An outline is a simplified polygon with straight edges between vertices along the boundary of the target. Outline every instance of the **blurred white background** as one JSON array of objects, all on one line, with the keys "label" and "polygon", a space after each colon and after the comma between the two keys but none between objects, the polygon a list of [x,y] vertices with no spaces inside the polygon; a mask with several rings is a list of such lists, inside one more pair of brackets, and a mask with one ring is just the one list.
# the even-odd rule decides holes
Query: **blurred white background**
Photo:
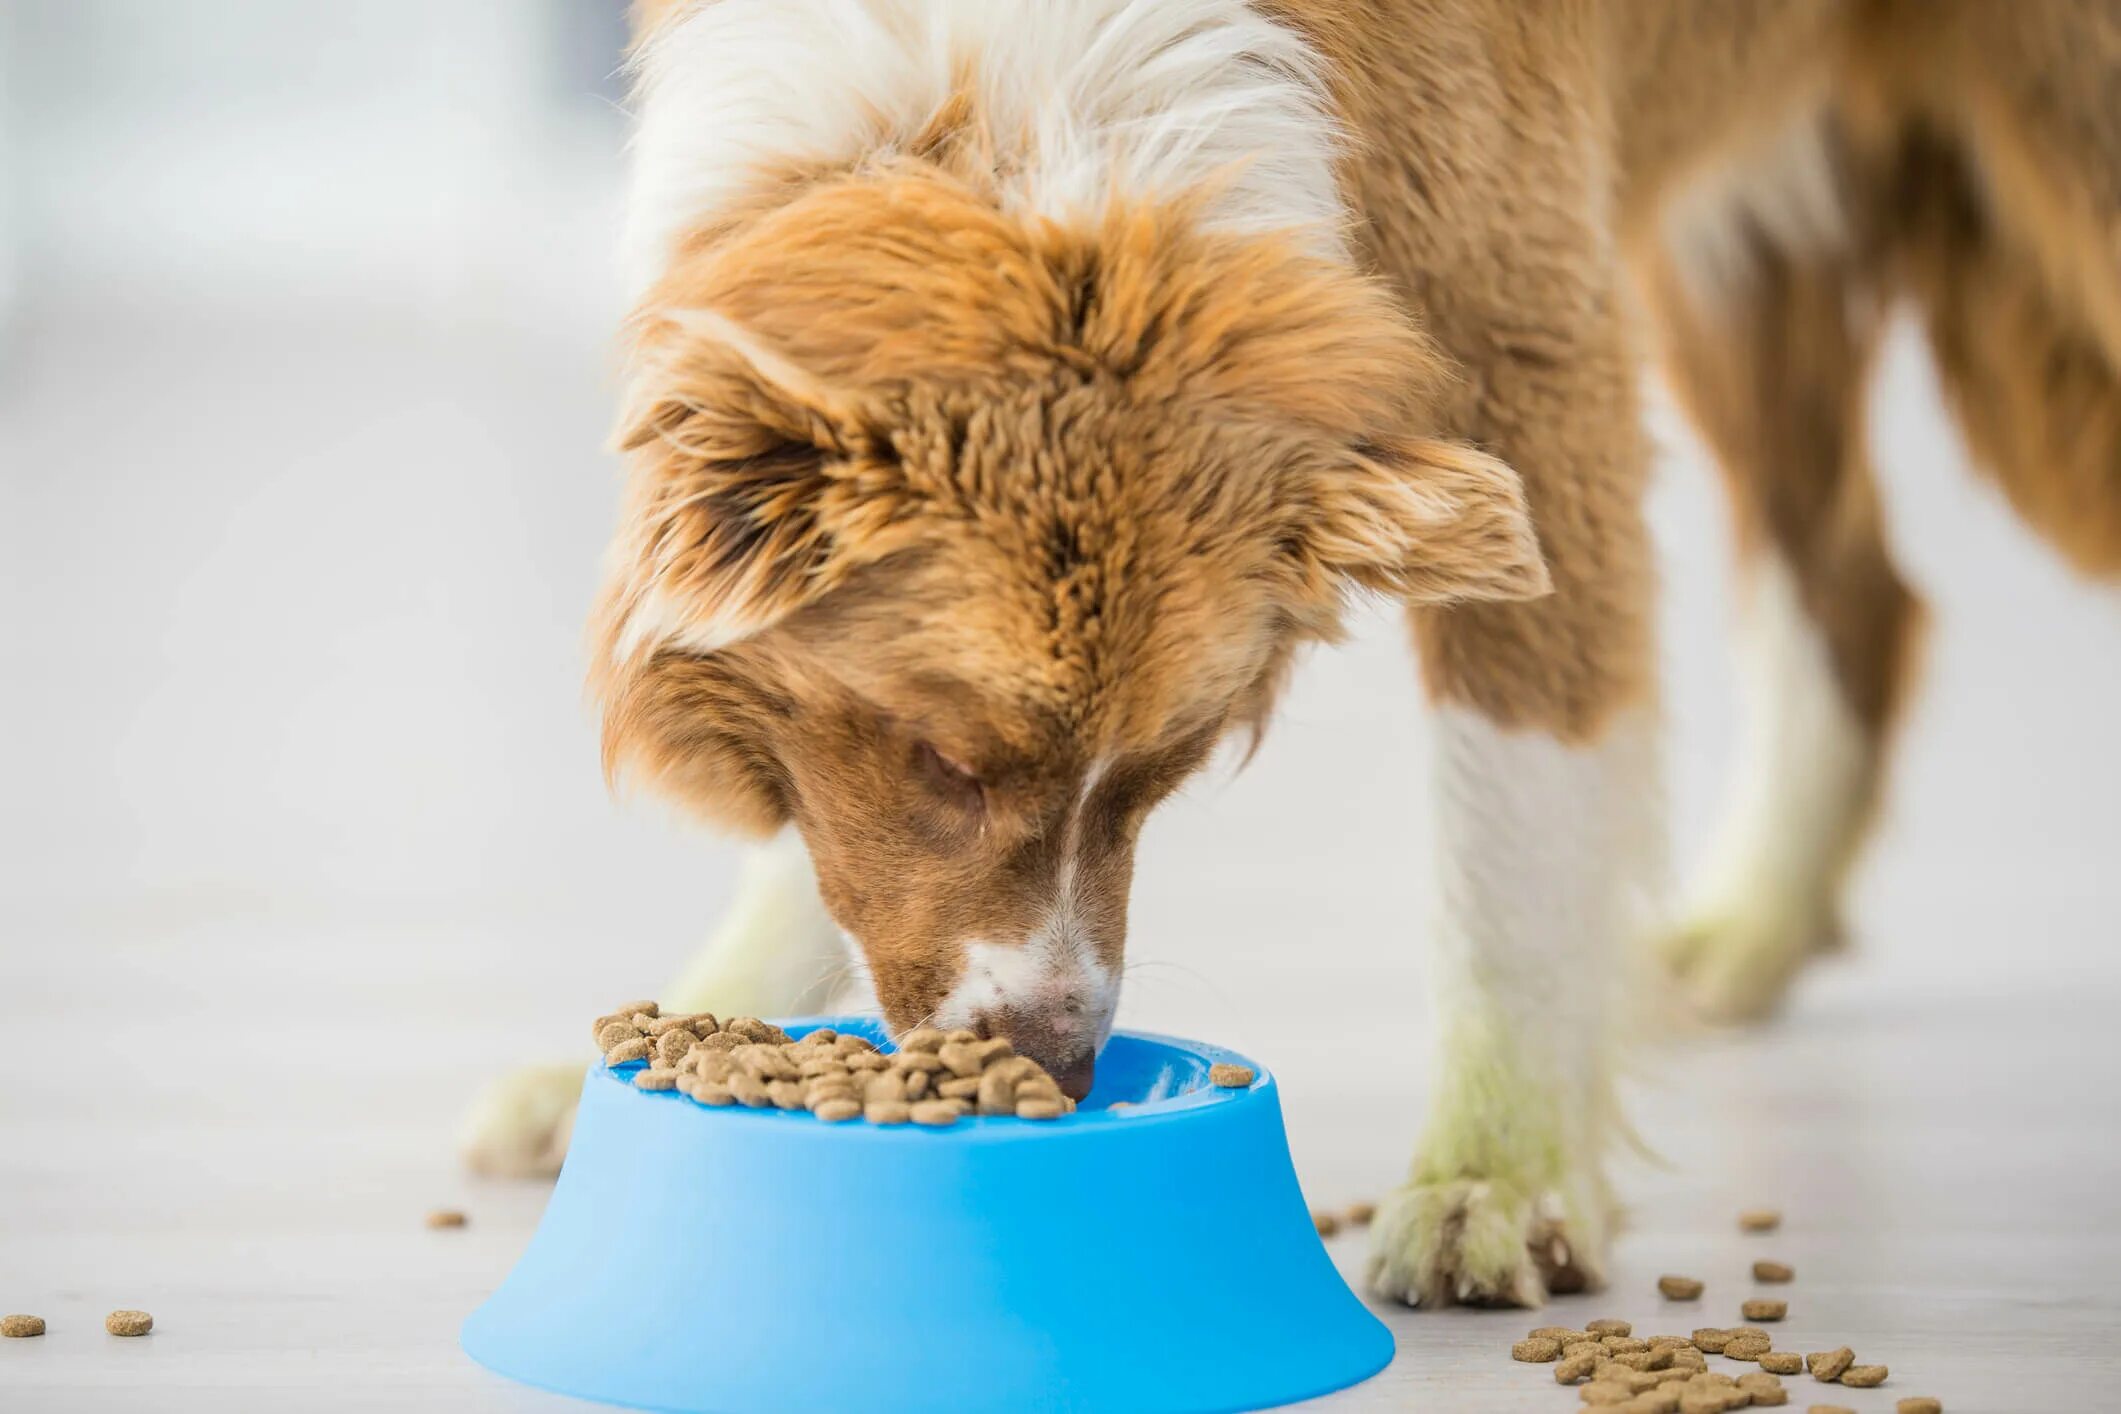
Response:
[{"label": "blurred white background", "polygon": [[[180,1212],[191,1225],[257,1195],[232,1157],[283,1111],[203,1091],[203,1067],[239,1064],[269,1038],[330,1042],[331,1062],[294,1079],[251,1078],[281,1100],[329,1106],[330,1123],[276,1141],[337,1165],[344,1191],[418,1205],[380,1172],[445,1182],[451,1119],[478,1080],[503,1063],[583,1054],[582,1023],[614,999],[654,991],[710,926],[734,875],[733,847],[605,792],[581,682],[581,630],[619,482],[607,450],[621,151],[619,0],[196,0],[0,0],[0,1004],[0,1167],[21,1243],[37,1223],[93,1241],[80,1194],[102,1191],[111,1222],[147,1224],[160,1209],[100,1161],[114,1153],[192,1183]],[[1963,463],[1917,343],[1903,329],[1882,370],[1875,435],[1898,552],[1935,610],[1928,668],[1879,846],[1859,885],[1856,954],[1800,984],[1791,1045],[1857,1034],[1885,1005],[1936,1006],[1970,1045],[2017,997],[2064,1065],[2110,1076],[2121,912],[2121,607],[2068,580]],[[1207,776],[1151,824],[1139,866],[1125,1023],[1212,1037],[1268,1058],[1286,1083],[1300,1170],[1329,1197],[1375,1192],[1405,1161],[1420,1108],[1422,1062],[1406,1058],[1385,1116],[1330,1093],[1351,1045],[1386,1064],[1420,1043],[1424,763],[1418,690],[1395,616],[1376,609],[1352,644],[1313,657],[1253,766]],[[1681,862],[1699,846],[1733,732],[1721,505],[1700,450],[1659,401],[1656,518],[1665,557],[1673,835]],[[112,1090],[57,1067],[106,1001],[154,1072]],[[407,1037],[445,1017],[477,1037],[441,1075]],[[1815,1055],[1834,1082],[1887,1073],[1904,1057],[1886,1048]],[[464,1275],[464,1300],[503,1270],[536,1206]],[[28,1114],[74,1148],[5,1153]],[[14,1249],[20,1271],[63,1260],[33,1244]],[[1922,1054],[1947,1067],[1959,1053],[1948,1038]]]}]

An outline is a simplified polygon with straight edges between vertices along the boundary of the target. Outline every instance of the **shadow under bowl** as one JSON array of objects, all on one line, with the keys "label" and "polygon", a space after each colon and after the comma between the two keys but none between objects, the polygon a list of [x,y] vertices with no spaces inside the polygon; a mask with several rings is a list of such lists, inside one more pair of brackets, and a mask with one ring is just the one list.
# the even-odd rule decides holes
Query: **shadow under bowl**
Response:
[{"label": "shadow under bowl", "polygon": [[[570,1152],[538,1231],[509,1278],[463,1325],[464,1350],[497,1373],[551,1390],[637,1408],[710,1414],[766,1409],[1204,1414],[1269,1407],[1355,1384],[1390,1362],[1394,1340],[1340,1279],[1315,1232],[1292,1169],[1275,1084],[1262,1069],[1249,1089],[1214,1088],[1208,1067],[1245,1058],[1197,1042],[1117,1032],[1101,1055],[1095,1089],[1073,1114],[1051,1121],[972,1117],[946,1129],[821,1122],[803,1112],[712,1107],[631,1086],[632,1067],[593,1066],[585,1083]],[[873,1021],[812,1017],[786,1026],[793,1036],[825,1024],[883,1041]]]}]

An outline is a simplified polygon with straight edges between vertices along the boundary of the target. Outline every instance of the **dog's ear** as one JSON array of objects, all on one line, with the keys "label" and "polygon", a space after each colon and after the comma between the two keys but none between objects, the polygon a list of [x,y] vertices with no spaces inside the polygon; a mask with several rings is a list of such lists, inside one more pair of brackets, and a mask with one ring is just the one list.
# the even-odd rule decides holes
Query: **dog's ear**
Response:
[{"label": "dog's ear", "polygon": [[1536,598],[1552,590],[1518,475],[1503,462],[1464,443],[1411,437],[1362,443],[1311,471],[1303,499],[1308,519],[1298,538],[1299,552],[1332,577],[1413,603]]},{"label": "dog's ear", "polygon": [[606,653],[621,658],[665,642],[706,654],[750,637],[835,587],[854,569],[899,548],[910,499],[888,442],[868,435],[847,401],[730,321],[711,311],[660,314],[637,361],[617,442],[631,460],[631,493],[614,554],[606,614]]}]

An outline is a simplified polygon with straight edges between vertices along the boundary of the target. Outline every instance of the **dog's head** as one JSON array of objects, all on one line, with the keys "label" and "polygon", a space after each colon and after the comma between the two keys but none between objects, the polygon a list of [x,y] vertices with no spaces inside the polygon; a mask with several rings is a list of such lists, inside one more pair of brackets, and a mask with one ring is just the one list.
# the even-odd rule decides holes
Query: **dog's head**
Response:
[{"label": "dog's head", "polygon": [[1289,242],[1197,233],[1183,208],[1117,210],[1088,230],[1010,214],[934,173],[905,172],[825,183],[683,254],[643,307],[622,444],[634,461],[595,657],[609,760],[719,823],[762,834],[793,822],[807,843],[828,909],[866,957],[889,1024],[966,1026],[1002,1035],[1083,1090],[1116,1005],[1135,838],[1145,816],[1235,729],[1258,729],[1297,646],[1332,634],[1354,590],[1418,599],[1527,596],[1546,584],[1515,476],[1493,459],[1418,431],[1444,377],[1433,352],[1373,285]]}]

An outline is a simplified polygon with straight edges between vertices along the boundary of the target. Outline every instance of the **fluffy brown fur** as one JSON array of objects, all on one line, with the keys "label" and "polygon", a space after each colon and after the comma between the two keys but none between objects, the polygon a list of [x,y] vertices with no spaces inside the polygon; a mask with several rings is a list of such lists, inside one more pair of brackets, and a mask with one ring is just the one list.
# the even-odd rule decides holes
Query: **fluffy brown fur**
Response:
[{"label": "fluffy brown fur", "polygon": [[[1052,895],[1067,815],[1093,762],[1105,768],[1086,808],[1082,890],[1091,928],[1117,966],[1137,823],[1233,727],[1260,725],[1295,647],[1332,634],[1351,589],[1422,599],[1537,593],[1546,582],[1513,476],[1471,448],[1431,438],[1445,367],[1377,286],[1280,243],[1198,236],[1183,209],[1117,209],[1087,234],[1010,220],[944,165],[918,163],[823,181],[684,257],[646,301],[636,334],[637,394],[622,438],[636,473],[595,653],[609,759],[720,822],[759,833],[798,824],[835,917],[867,944],[886,1015],[904,1025],[925,1016],[955,979],[964,937],[1022,938]],[[664,643],[627,651],[624,626],[653,597],[679,620],[734,623],[741,640],[710,654]],[[702,340],[693,311],[712,311],[722,337]]]}]

